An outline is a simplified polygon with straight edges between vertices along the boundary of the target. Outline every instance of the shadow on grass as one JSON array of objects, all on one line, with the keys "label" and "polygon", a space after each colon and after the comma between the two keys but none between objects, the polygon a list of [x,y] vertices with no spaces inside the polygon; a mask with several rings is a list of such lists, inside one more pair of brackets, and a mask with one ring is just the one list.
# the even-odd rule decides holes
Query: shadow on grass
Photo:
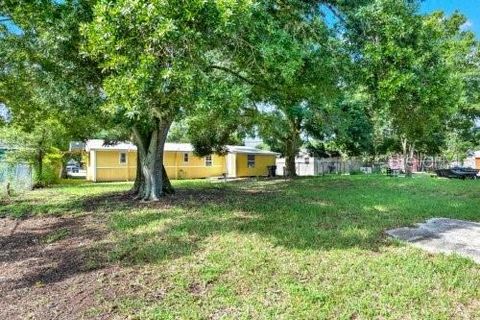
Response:
[{"label": "shadow on grass", "polygon": [[[387,181],[380,184],[372,179],[368,184],[360,179],[338,180],[316,178],[291,181],[276,180],[268,182],[220,183],[178,187],[176,195],[166,197],[159,202],[149,203],[136,201],[129,192],[108,192],[76,198],[71,198],[61,203],[44,204],[40,203],[21,203],[35,212],[41,211],[80,214],[90,213],[108,221],[113,232],[111,242],[91,247],[66,250],[51,256],[57,267],[32,271],[24,277],[23,283],[31,284],[36,281],[55,282],[86,269],[84,258],[91,251],[108,252],[106,260],[100,261],[99,266],[114,262],[136,265],[161,262],[192,254],[200,250],[202,242],[212,236],[234,233],[259,235],[276,246],[299,250],[333,250],[353,248],[377,252],[381,247],[389,244],[384,235],[385,229],[416,222],[439,214],[448,216],[449,210],[458,216],[458,212],[467,212],[473,203],[453,203],[449,197],[440,199],[426,198],[423,193],[410,190],[409,183],[403,188],[404,182]],[[14,238],[6,236],[0,243],[5,244]],[[12,255],[9,259],[14,262],[22,257]],[[434,211],[436,204],[441,210]],[[22,235],[27,240],[29,235]]]},{"label": "shadow on grass", "polygon": [[[106,235],[106,228],[97,228],[95,223],[86,223],[86,219],[73,217],[67,218],[37,218],[10,221],[13,226],[7,230],[6,222],[0,229],[0,245],[1,249],[0,260],[5,281],[3,281],[1,291],[18,289],[35,286],[42,286],[50,283],[54,283],[78,274],[100,268],[106,260],[103,251],[107,245],[96,246],[96,242],[102,240]],[[52,236],[58,235],[58,231],[64,231],[62,236],[52,240]]]}]

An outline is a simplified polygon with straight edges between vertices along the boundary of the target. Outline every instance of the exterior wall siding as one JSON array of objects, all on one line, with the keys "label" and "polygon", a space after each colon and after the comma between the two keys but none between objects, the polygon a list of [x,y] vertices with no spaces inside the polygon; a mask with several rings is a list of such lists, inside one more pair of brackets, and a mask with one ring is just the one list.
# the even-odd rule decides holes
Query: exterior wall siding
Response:
[{"label": "exterior wall siding", "polygon": [[265,176],[269,175],[267,167],[270,166],[275,165],[276,160],[276,156],[272,155],[263,155],[255,154],[255,164],[253,168],[248,167],[248,154],[236,154],[236,163],[237,177]]},{"label": "exterior wall siding", "polygon": [[[165,168],[170,179],[188,179],[203,178],[221,176],[226,172],[226,156],[212,155],[212,166],[206,166],[206,161],[204,157],[195,157],[192,152],[178,152],[168,151],[164,153],[164,160]],[[96,181],[132,181],[136,178],[137,151],[101,150],[91,152],[93,157],[96,152]],[[95,169],[91,159],[87,159],[87,180],[94,180],[94,173]],[[120,163],[120,152],[125,152],[128,154],[127,163]],[[188,162],[184,161],[185,154],[188,154]]]},{"label": "exterior wall siding", "polygon": [[[165,168],[170,179],[191,179],[212,177],[221,176],[226,172],[226,156],[212,155],[212,166],[206,166],[206,161],[204,157],[198,157],[193,155],[193,152],[171,152],[167,151],[164,156],[164,162]],[[188,154],[188,162],[184,161],[185,154]]]},{"label": "exterior wall siding", "polygon": [[[137,156],[135,151],[101,150],[96,150],[96,181],[131,181],[135,179],[136,173],[136,166]],[[124,152],[127,154],[126,163],[120,163],[120,154]]]}]

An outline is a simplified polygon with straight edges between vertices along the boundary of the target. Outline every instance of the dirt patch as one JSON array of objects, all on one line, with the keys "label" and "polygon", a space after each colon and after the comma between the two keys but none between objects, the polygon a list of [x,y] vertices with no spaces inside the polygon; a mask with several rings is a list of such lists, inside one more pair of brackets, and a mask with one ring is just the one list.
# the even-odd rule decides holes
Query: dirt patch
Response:
[{"label": "dirt patch", "polygon": [[[0,218],[0,319],[110,319],[118,316],[119,311],[116,303],[122,299],[139,298],[147,302],[152,301],[157,302],[163,298],[171,288],[159,286],[160,281],[158,272],[147,272],[148,266],[113,263],[107,258],[115,243],[109,243],[108,216],[111,211],[123,211],[140,210],[144,208],[163,210],[179,206],[194,209],[210,203],[237,202],[246,197],[270,197],[272,192],[242,190],[233,193],[226,188],[213,188],[208,190],[180,189],[174,195],[166,197],[157,202],[140,202],[128,193],[114,193],[75,199],[63,205],[67,208],[77,208],[75,212],[81,211],[82,216],[31,216],[25,215],[23,219]],[[208,286],[195,283],[187,289],[193,296],[204,296],[208,291]]]},{"label": "dirt patch", "polygon": [[[107,213],[113,210],[117,211],[122,209],[126,210],[146,208],[164,210],[180,206],[187,209],[192,209],[203,206],[210,203],[215,204],[227,202],[231,202],[236,203],[243,200],[247,197],[254,198],[270,197],[278,193],[278,190],[249,189],[237,190],[233,191],[226,188],[211,188],[204,190],[177,188],[175,194],[163,197],[158,201],[148,202],[138,200],[130,192],[106,194],[94,197],[89,197],[80,204],[85,212],[100,212]],[[115,206],[110,205],[115,202]]]},{"label": "dirt patch", "polygon": [[[117,265],[106,265],[105,254],[108,243],[102,244],[106,231],[102,222],[94,219],[90,216],[65,218],[51,217],[36,217],[23,220],[15,220],[6,218],[0,219],[0,319],[72,319],[82,317],[100,319],[110,319],[114,310],[102,310],[94,314],[87,313],[98,304],[98,299],[113,300],[120,296],[135,294],[135,288],[128,284],[138,273],[132,268],[123,268]],[[69,230],[64,236],[50,244],[42,240],[58,230]]]}]

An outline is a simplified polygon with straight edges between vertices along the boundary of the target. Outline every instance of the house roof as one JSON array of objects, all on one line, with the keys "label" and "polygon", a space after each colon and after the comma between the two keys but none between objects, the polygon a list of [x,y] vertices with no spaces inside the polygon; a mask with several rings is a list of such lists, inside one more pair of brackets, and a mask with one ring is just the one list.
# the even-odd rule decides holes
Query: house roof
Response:
[{"label": "house roof", "polygon": [[[105,144],[104,140],[98,139],[87,140],[85,147],[85,151],[96,150],[102,150],[125,151],[136,151],[137,147],[133,144],[129,142],[121,142],[114,144]],[[272,155],[276,155],[278,154],[270,151],[262,150],[256,148],[244,146],[227,146],[227,151],[230,153],[258,154]],[[194,148],[191,144],[185,143],[165,143],[164,151],[190,152],[194,152]]]},{"label": "house roof", "polygon": [[69,145],[69,151],[81,151],[85,149],[86,148],[86,144],[84,142],[78,141],[71,141]]},{"label": "house roof", "polygon": [[245,146],[227,146],[227,151],[230,153],[235,153],[250,154],[254,154],[273,155],[279,155],[276,153],[271,151],[263,150],[257,148]]},{"label": "house roof", "polygon": [[85,149],[87,152],[91,150],[110,150],[115,151],[119,150],[120,151],[137,150],[137,147],[133,144],[129,142],[120,142],[113,144],[105,144],[105,141],[101,139],[92,139],[87,141],[85,145]]},{"label": "house roof", "polygon": [[189,152],[193,152],[194,150],[193,146],[191,144],[185,143],[165,143],[164,150],[167,151],[172,151]]}]

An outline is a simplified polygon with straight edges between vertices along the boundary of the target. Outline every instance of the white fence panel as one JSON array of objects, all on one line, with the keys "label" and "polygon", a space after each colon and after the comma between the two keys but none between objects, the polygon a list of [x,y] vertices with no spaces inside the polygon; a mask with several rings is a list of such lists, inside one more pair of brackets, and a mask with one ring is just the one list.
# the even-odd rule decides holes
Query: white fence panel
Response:
[{"label": "white fence panel", "polygon": [[32,170],[30,166],[26,164],[9,164],[4,162],[0,162],[0,194],[3,194],[7,192],[7,189],[13,190],[15,192],[20,192],[33,189],[33,177]]}]

